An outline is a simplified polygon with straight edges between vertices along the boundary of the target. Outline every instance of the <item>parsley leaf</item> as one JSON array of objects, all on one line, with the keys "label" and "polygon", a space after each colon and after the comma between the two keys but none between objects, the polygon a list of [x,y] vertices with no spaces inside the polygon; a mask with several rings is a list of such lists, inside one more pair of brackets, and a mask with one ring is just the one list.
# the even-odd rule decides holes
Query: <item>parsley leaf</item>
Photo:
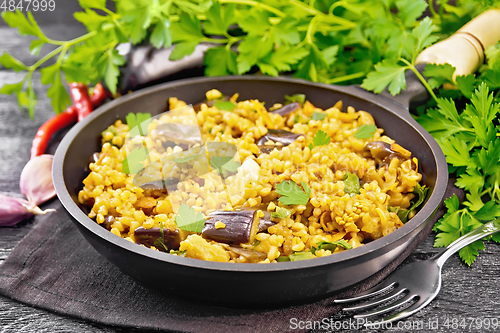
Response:
[{"label": "parsley leaf", "polygon": [[228,29],[231,24],[235,23],[235,8],[234,4],[229,4],[223,8],[220,3],[221,2],[216,1],[209,9],[206,14],[206,20],[204,23],[204,29],[207,34],[218,35],[225,35]]},{"label": "parsley leaf", "polygon": [[202,32],[200,22],[197,17],[184,13],[179,16],[179,21],[173,22],[171,27],[173,36],[172,41],[175,42],[183,41],[186,42],[198,42],[202,40],[205,36]]},{"label": "parsley leaf", "polygon": [[302,94],[296,94],[289,96],[290,95],[285,95],[285,98],[286,102],[291,103],[298,102],[302,104],[304,104],[306,100],[306,95]]},{"label": "parsley leaf", "polygon": [[275,218],[284,219],[290,216],[291,212],[287,209],[282,207],[278,207],[276,211],[277,212],[272,212],[270,213],[271,217]]},{"label": "parsley leaf", "polygon": [[319,121],[323,120],[327,117],[327,113],[314,112],[311,119],[314,120]]},{"label": "parsley leaf", "polygon": [[357,194],[360,194],[360,185],[358,176],[347,171],[342,180],[343,180],[344,186],[344,192],[350,195],[351,197]]},{"label": "parsley leaf", "polygon": [[51,99],[51,103],[56,113],[59,113],[65,110],[67,106],[71,105],[72,103],[71,99],[64,86],[62,82],[61,76],[61,72],[58,70],[55,74],[55,78],[47,92],[47,96]]},{"label": "parsley leaf", "polygon": [[310,259],[315,258],[314,254],[312,252],[308,251],[298,251],[289,255],[290,262],[291,261],[298,261]]},{"label": "parsley leaf", "polygon": [[313,139],[313,143],[314,147],[317,146],[323,145],[327,145],[329,144],[331,139],[325,131],[319,130],[315,135]]},{"label": "parsley leaf", "polygon": [[225,47],[218,47],[216,48],[212,48],[206,51],[204,59],[205,70],[205,74],[209,76],[222,76],[230,74],[238,74],[237,64],[236,60],[237,56],[235,52]]},{"label": "parsley leaf", "polygon": [[459,251],[459,255],[462,260],[468,265],[470,266],[473,262],[478,254],[478,250],[483,250],[485,249],[484,244],[482,240],[478,240],[460,250]]},{"label": "parsley leaf", "polygon": [[146,147],[139,147],[141,148],[136,148],[129,152],[125,158],[122,162],[122,173],[129,174],[133,175],[139,173],[144,167],[143,162],[146,160],[149,153]]},{"label": "parsley leaf", "polygon": [[230,101],[217,101],[212,104],[220,110],[231,111],[236,107],[236,104]]},{"label": "parsley leaf", "polygon": [[153,30],[151,34],[150,41],[153,46],[157,48],[163,48],[161,47],[167,48],[172,45],[172,33],[170,28],[171,24],[169,18],[164,18],[155,24],[155,28]]},{"label": "parsley leaf", "polygon": [[0,57],[0,64],[4,67],[8,69],[12,69],[16,72],[18,72],[24,70],[28,70],[28,67],[8,53],[8,52],[4,51],[2,55]]},{"label": "parsley leaf", "polygon": [[442,138],[439,142],[440,146],[445,154],[447,158],[448,163],[452,164],[454,166],[465,166],[469,165],[470,157],[470,150],[466,143],[454,136],[447,138]]},{"label": "parsley leaf", "polygon": [[129,113],[126,117],[126,122],[129,127],[129,134],[131,139],[138,135],[145,136],[147,132],[148,127],[151,121],[151,113]]},{"label": "parsley leaf", "polygon": [[403,66],[392,60],[385,60],[375,66],[375,72],[370,72],[363,82],[361,86],[365,89],[373,91],[376,93],[381,93],[389,85],[389,91],[392,95],[396,95],[400,93],[401,89],[406,89],[406,80],[404,73],[408,68],[407,66]]},{"label": "parsley leaf", "polygon": [[210,158],[209,162],[212,167],[217,170],[217,172],[221,175],[228,173],[232,173],[237,172],[238,167],[242,166],[241,165],[238,161],[233,160],[233,157],[229,156],[210,156]]},{"label": "parsley leaf", "polygon": [[367,125],[365,124],[359,127],[354,135],[357,139],[366,139],[371,138],[376,131],[377,131],[377,127],[375,125],[371,124]]},{"label": "parsley leaf", "polygon": [[279,72],[284,72],[289,71],[293,68],[291,66],[295,64],[308,54],[308,51],[301,48],[295,47],[291,47],[286,45],[282,45],[277,49],[272,52],[269,57],[266,58],[261,61],[257,62],[257,64],[263,73],[273,76],[278,76]]},{"label": "parsley leaf", "polygon": [[203,229],[205,223],[205,219],[200,212],[196,212],[194,208],[190,207],[186,204],[181,204],[180,209],[179,207],[178,213],[175,217],[175,222],[178,227],[182,230],[192,232],[201,233]]},{"label": "parsley leaf", "polygon": [[176,44],[170,55],[169,60],[173,61],[178,60],[193,53],[195,49],[195,48],[198,44],[198,41],[193,41],[189,42],[180,42]]},{"label": "parsley leaf", "polygon": [[345,240],[342,239],[337,241],[332,242],[326,241],[321,241],[311,248],[311,253],[314,254],[319,250],[323,249],[325,250],[329,250],[332,252],[338,247],[336,246],[340,246],[346,249],[351,249],[352,245],[350,244]]},{"label": "parsley leaf", "polygon": [[116,90],[118,79],[120,72],[118,67],[125,64],[125,59],[119,54],[117,50],[108,49],[108,51],[104,53],[98,62],[98,69],[103,77],[107,86],[112,94],[116,94]]},{"label": "parsley leaf", "polygon": [[398,206],[393,207],[389,206],[389,212],[395,212],[403,223],[405,223],[409,220],[410,214],[422,205],[426,198],[428,193],[429,188],[426,185],[422,186],[418,183],[413,189],[413,193],[417,196],[411,201],[411,205],[408,209],[404,209]]},{"label": "parsley leaf", "polygon": [[305,182],[301,182],[303,190],[300,188],[296,182],[289,180],[291,181],[284,181],[276,185],[276,192],[282,196],[277,200],[285,205],[306,205],[311,195],[311,190]]},{"label": "parsley leaf", "polygon": [[452,65],[448,64],[427,64],[424,70],[423,75],[427,77],[429,85],[433,88],[437,88],[441,86],[446,82],[453,82],[453,75],[456,69]]},{"label": "parsley leaf", "polygon": [[194,159],[198,158],[201,155],[191,155],[187,156],[180,158],[173,159],[174,162],[179,163],[185,163]]},{"label": "parsley leaf", "polygon": [[14,11],[6,11],[2,12],[2,17],[4,20],[10,27],[19,29],[19,33],[24,36],[29,35],[35,36],[43,40],[47,40],[47,39],[36,22],[31,12],[29,10],[26,17],[21,11],[17,9]]}]

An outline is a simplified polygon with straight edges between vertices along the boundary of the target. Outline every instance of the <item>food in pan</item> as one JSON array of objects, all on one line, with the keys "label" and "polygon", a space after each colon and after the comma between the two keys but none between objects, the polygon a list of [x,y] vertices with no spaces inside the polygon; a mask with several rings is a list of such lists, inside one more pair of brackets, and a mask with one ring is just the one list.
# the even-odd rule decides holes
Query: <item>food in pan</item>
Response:
[{"label": "food in pan", "polygon": [[192,107],[174,97],[169,99],[169,111],[152,118],[148,114],[140,113],[127,115],[126,124],[119,119],[103,132],[101,151],[95,154],[89,166],[90,172],[78,197],[80,203],[90,208],[88,216],[117,236],[152,249],[186,257],[223,262],[264,263],[300,260],[325,256],[357,247],[391,233],[412,217],[425,198],[427,189],[419,184],[423,176],[418,171],[418,161],[410,152],[383,134],[383,129],[377,128],[371,114],[350,107],[344,112],[340,101],[326,111],[316,107],[302,95],[287,96],[283,104],[266,105],[258,100],[238,101],[238,93],[228,98],[215,89],[206,93],[207,101]]}]

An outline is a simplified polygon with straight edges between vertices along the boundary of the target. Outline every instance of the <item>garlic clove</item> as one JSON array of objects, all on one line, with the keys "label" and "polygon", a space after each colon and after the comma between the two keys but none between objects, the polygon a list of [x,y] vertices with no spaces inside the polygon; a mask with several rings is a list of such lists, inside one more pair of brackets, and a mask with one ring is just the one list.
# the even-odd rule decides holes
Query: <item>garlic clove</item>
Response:
[{"label": "garlic clove", "polygon": [[54,197],[56,193],[52,181],[52,169],[53,155],[44,154],[31,159],[25,166],[20,177],[20,187],[21,191],[31,204],[32,203],[35,207],[45,202]]},{"label": "garlic clove", "polygon": [[34,205],[26,200],[21,198],[12,197],[0,194],[0,227],[4,226],[12,226],[33,215],[43,215],[50,212],[55,211],[54,209],[41,210],[38,206]]}]

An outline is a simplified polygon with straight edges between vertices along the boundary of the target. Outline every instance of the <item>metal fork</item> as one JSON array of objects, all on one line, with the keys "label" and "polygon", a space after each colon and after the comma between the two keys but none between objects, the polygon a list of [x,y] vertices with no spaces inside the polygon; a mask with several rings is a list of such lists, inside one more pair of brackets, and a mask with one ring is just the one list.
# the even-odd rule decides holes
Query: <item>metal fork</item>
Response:
[{"label": "metal fork", "polygon": [[[462,236],[451,244],[442,252],[435,255],[427,260],[417,261],[406,265],[394,272],[381,283],[354,297],[334,300],[335,303],[345,303],[358,301],[379,295],[384,294],[382,298],[372,300],[353,306],[344,308],[343,311],[358,311],[373,307],[381,304],[391,302],[383,307],[354,315],[354,318],[365,323],[364,326],[378,326],[405,318],[415,313],[426,306],[436,297],[440,290],[442,278],[441,273],[442,267],[446,260],[453,254],[462,248],[482,238],[500,231],[500,217],[495,220],[489,222],[474,230]],[[412,305],[396,314],[385,317],[381,320],[377,321],[368,321],[367,317],[378,316],[397,309],[408,304]],[[394,300],[404,294],[406,295],[400,299]],[[392,289],[389,294],[384,293]]]}]

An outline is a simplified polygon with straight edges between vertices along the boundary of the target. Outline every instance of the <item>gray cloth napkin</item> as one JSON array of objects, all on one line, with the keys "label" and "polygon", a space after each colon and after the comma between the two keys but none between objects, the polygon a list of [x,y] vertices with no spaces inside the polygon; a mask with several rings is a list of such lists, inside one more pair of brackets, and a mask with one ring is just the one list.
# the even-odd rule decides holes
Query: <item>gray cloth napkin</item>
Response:
[{"label": "gray cloth napkin", "polygon": [[[334,316],[342,307],[333,303],[334,296],[313,303],[279,308],[257,309],[248,309],[216,306],[161,293],[143,286],[122,272],[98,253],[89,245],[70,220],[58,200],[49,204],[58,210],[35,220],[37,225],[18,245],[0,267],[0,294],[30,305],[58,313],[104,324],[131,328],[154,329],[173,331],[205,332],[283,332],[291,330],[293,322],[306,321],[319,321]],[[376,284],[389,274],[406,259],[429,234],[434,223],[443,214],[442,207],[431,222],[408,247],[402,255],[379,272],[362,282],[340,293],[341,296],[353,295]],[[449,186],[447,198],[457,189]]]}]

